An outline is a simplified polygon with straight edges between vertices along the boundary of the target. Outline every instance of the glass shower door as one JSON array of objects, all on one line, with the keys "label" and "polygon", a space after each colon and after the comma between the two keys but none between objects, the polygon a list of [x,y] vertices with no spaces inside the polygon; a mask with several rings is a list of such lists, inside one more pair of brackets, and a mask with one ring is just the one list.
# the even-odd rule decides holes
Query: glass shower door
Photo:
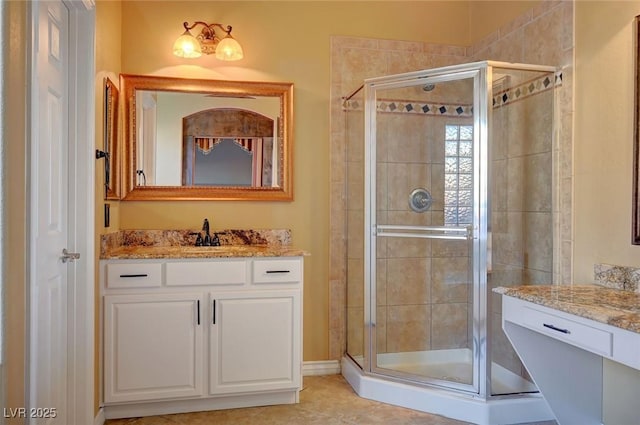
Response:
[{"label": "glass shower door", "polygon": [[474,282],[478,275],[474,273],[474,228],[480,228],[478,171],[480,124],[473,113],[480,107],[476,97],[481,72],[472,71],[426,78],[418,77],[407,80],[374,82],[366,85],[365,129],[368,133],[365,155],[367,183],[365,228],[372,232],[364,253],[368,260],[370,311],[370,329],[371,371],[399,378],[479,393],[479,354],[475,346],[480,337],[474,318],[477,314],[478,286]]}]

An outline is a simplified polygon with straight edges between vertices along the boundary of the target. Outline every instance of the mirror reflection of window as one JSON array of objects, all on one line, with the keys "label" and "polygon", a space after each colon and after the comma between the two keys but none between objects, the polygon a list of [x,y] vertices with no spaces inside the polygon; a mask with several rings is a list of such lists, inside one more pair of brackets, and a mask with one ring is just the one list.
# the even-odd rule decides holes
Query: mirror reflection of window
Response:
[{"label": "mirror reflection of window", "polygon": [[274,165],[278,160],[277,153],[274,149],[277,120],[251,110],[238,108],[210,108],[183,117],[182,184],[186,186],[277,187],[278,178],[277,169]]}]

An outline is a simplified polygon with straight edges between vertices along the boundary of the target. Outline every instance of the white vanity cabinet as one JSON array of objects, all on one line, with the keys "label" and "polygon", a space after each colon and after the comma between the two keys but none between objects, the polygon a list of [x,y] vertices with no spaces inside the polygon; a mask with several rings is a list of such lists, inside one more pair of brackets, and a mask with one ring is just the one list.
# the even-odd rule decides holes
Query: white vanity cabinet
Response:
[{"label": "white vanity cabinet", "polygon": [[302,308],[303,257],[276,257],[262,258],[248,257],[244,258],[197,259],[103,260],[101,264],[103,371],[103,400],[106,419],[170,413],[298,402],[301,384]]},{"label": "white vanity cabinet", "polygon": [[105,295],[104,300],[104,333],[105,355],[104,396],[106,402],[124,402],[179,397],[200,396],[203,392],[202,366],[203,362],[203,327],[197,316],[202,302],[200,293],[175,293],[177,294],[129,295]]},{"label": "white vanity cabinet", "polygon": [[295,319],[300,309],[300,292],[295,290],[266,290],[261,291],[224,293],[210,293],[210,305],[212,309],[212,324],[209,336],[209,393],[213,395],[253,391],[266,391],[300,387],[300,351],[293,345],[299,343],[300,321]]}]

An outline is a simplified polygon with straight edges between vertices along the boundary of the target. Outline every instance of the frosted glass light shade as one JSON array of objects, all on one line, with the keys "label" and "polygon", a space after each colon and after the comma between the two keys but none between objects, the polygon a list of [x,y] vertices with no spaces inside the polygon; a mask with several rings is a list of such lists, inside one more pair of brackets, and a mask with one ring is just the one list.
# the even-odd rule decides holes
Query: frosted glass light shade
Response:
[{"label": "frosted glass light shade", "polygon": [[190,32],[187,30],[179,37],[178,37],[174,43],[173,50],[174,55],[179,57],[192,58],[196,58],[202,55],[200,44],[196,38],[192,36]]},{"label": "frosted glass light shade", "polygon": [[216,58],[220,60],[231,61],[238,60],[243,58],[243,52],[242,48],[238,42],[234,38],[228,35],[220,41],[217,46],[215,53]]}]

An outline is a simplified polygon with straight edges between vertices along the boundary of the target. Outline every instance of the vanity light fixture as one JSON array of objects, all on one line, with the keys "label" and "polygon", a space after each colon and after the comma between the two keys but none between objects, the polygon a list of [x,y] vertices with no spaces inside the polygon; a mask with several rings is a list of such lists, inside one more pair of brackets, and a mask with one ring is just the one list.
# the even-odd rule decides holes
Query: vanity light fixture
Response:
[{"label": "vanity light fixture", "polygon": [[[174,41],[173,50],[174,55],[187,58],[195,58],[199,57],[203,54],[211,54],[215,53],[217,59],[228,61],[235,61],[243,58],[243,51],[241,46],[231,35],[232,27],[228,26],[224,27],[218,23],[208,24],[201,21],[197,21],[190,25],[186,22],[182,23],[186,31]],[[200,33],[195,37],[189,32],[198,25],[204,26]],[[215,31],[216,27],[227,34],[222,39]]]}]

